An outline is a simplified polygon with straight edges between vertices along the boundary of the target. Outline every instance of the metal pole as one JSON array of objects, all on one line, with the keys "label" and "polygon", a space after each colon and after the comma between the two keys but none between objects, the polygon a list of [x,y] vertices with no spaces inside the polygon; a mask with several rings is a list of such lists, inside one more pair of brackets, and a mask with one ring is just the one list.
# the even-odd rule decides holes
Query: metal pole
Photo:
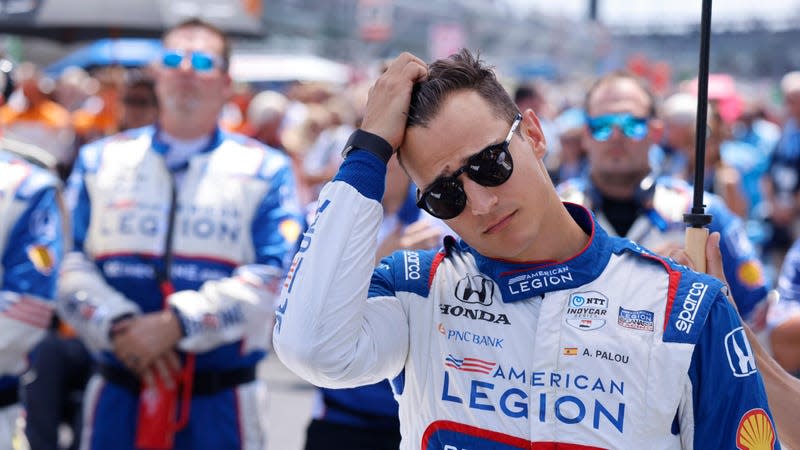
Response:
[{"label": "metal pole", "polygon": [[698,84],[695,153],[694,193],[691,213],[684,214],[684,221],[687,225],[686,236],[686,251],[695,264],[697,271],[705,272],[705,243],[708,236],[708,231],[706,227],[711,221],[711,216],[706,214],[703,202],[704,186],[705,154],[707,123],[709,63],[711,24],[712,0],[703,0],[702,9]]}]

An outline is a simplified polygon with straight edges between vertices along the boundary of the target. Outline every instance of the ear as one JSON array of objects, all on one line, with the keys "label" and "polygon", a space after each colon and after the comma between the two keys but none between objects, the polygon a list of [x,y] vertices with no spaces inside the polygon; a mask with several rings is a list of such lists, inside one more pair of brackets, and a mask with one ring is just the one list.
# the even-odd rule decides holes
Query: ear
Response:
[{"label": "ear", "polygon": [[652,118],[648,123],[648,138],[652,144],[659,144],[663,137],[665,128],[663,121],[657,118]]},{"label": "ear", "polygon": [[534,153],[538,159],[543,159],[547,149],[547,144],[538,118],[532,109],[527,109],[522,113],[523,117],[520,126],[522,136],[525,141],[534,151]]}]

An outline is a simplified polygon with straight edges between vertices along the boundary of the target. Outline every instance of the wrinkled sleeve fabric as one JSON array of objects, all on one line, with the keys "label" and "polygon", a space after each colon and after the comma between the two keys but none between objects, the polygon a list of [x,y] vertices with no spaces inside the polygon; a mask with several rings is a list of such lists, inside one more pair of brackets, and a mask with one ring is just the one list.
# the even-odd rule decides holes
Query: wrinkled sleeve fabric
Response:
[{"label": "wrinkled sleeve fabric", "polygon": [[721,291],[710,308],[704,327],[696,344],[689,371],[691,386],[685,400],[693,405],[683,407],[682,435],[693,440],[693,449],[720,448],[762,448],[779,449],[780,445],[768,403],[762,377],[756,366],[755,356],[742,327],[739,317]]},{"label": "wrinkled sleeve fabric", "polygon": [[251,233],[256,257],[254,263],[242,265],[235,269],[232,277],[205,282],[198,291],[182,291],[171,295],[168,300],[180,319],[184,334],[178,346],[183,351],[204,352],[228,343],[245,340],[244,351],[269,348],[270,342],[275,300],[279,292],[281,283],[303,227],[295,189],[295,181],[288,163],[281,158],[282,163],[277,170],[268,163],[264,175],[269,181],[269,187],[260,204],[251,226]]},{"label": "wrinkled sleeve fabric", "polygon": [[111,350],[111,343],[109,333],[114,322],[124,316],[140,314],[140,309],[138,305],[107,284],[96,264],[84,252],[84,244],[89,230],[91,214],[91,198],[87,188],[86,177],[96,170],[101,158],[101,146],[96,144],[82,148],[72,173],[68,179],[65,195],[67,206],[72,212],[72,228],[74,251],[66,254],[60,275],[56,297],[59,316],[76,330],[91,348],[98,350]]},{"label": "wrinkled sleeve fabric", "polygon": [[409,331],[406,312],[394,292],[389,264],[381,264],[373,276],[377,234],[382,218],[381,198],[383,194],[386,167],[378,158],[368,152],[353,152],[346,159],[334,180],[323,189],[315,219],[305,234],[291,266],[281,294],[273,336],[276,353],[289,368],[308,381],[322,387],[345,388],[374,383],[397,375],[403,368],[408,351]]}]

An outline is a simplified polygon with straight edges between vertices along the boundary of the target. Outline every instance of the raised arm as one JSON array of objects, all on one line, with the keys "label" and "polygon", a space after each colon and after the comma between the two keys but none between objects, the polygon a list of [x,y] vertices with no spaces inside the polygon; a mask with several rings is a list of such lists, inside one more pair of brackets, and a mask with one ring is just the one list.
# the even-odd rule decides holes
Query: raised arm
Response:
[{"label": "raised arm", "polygon": [[369,282],[374,266],[377,233],[382,219],[381,199],[383,195],[387,162],[393,150],[402,144],[410,95],[414,82],[426,75],[426,64],[412,55],[405,53],[397,58],[375,84],[370,92],[365,118],[359,134],[334,180],[322,190],[315,219],[308,229],[292,264],[280,298],[273,340],[277,354],[288,367],[304,378],[320,386],[341,388],[373,383],[396,375],[403,369],[408,349],[408,324],[404,308],[394,294],[390,283]]}]

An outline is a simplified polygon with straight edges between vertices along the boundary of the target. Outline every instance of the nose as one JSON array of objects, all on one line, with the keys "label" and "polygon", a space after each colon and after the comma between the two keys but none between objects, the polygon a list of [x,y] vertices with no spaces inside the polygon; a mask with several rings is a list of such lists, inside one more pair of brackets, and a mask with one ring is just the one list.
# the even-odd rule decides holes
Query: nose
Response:
[{"label": "nose", "polygon": [[180,72],[184,73],[188,73],[193,72],[192,64],[191,61],[191,57],[187,55],[182,59],[180,64],[179,67]]},{"label": "nose", "polygon": [[478,216],[490,213],[498,201],[497,195],[491,189],[477,183],[464,174],[461,178],[467,198],[467,206],[474,215]]},{"label": "nose", "polygon": [[615,141],[625,137],[625,136],[622,129],[619,125],[615,124],[611,126],[611,135],[610,135],[608,140],[611,141]]}]

